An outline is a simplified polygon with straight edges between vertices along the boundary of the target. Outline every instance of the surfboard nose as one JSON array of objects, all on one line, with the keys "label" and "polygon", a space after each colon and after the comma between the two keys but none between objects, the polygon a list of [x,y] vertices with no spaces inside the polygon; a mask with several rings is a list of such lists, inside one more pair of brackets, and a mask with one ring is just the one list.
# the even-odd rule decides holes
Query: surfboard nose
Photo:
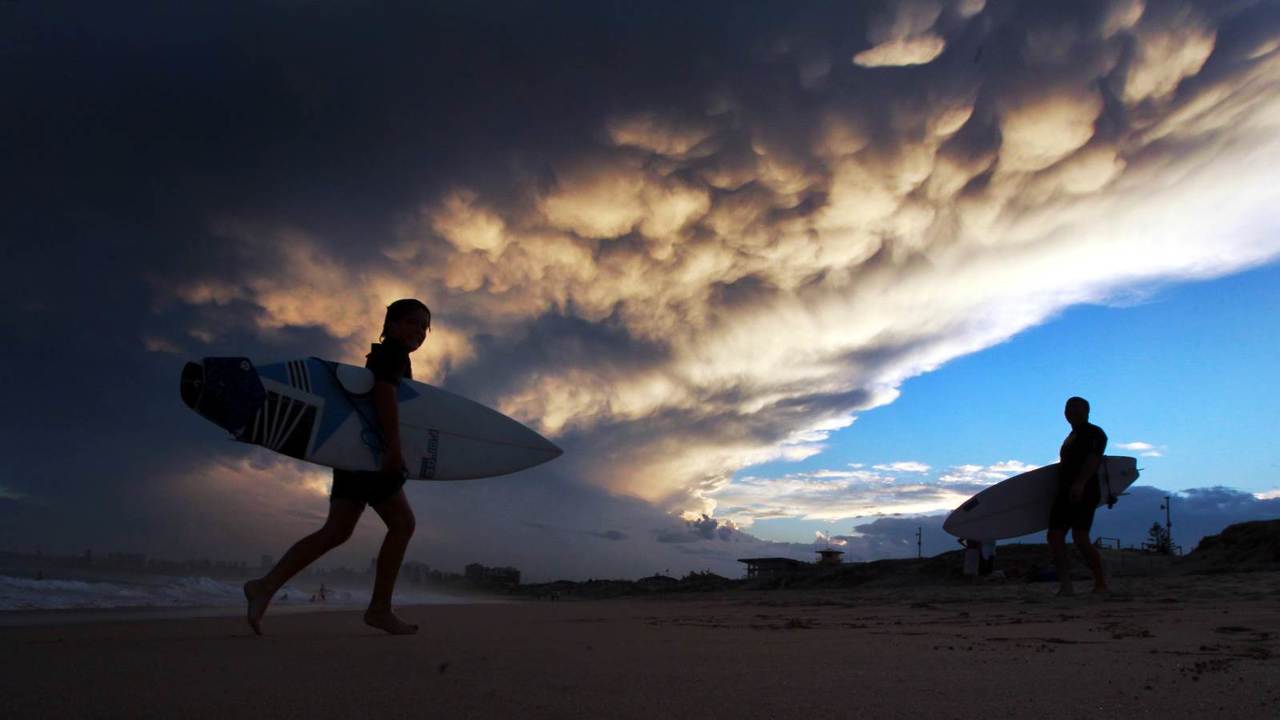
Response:
[{"label": "surfboard nose", "polygon": [[524,436],[524,446],[541,454],[548,454],[542,462],[549,462],[564,454],[563,450],[555,443],[546,438],[542,434],[526,425],[522,425],[515,420],[511,420],[511,423],[517,425],[518,429]]},{"label": "surfboard nose", "polygon": [[563,450],[558,446],[531,428],[512,419],[506,418],[507,423],[505,440],[533,452],[534,456],[529,458],[531,466],[551,461],[563,454]]},{"label": "surfboard nose", "polygon": [[550,460],[562,455],[564,451],[560,447],[543,437],[539,436],[542,441],[544,450],[551,456],[547,459]]},{"label": "surfboard nose", "polygon": [[506,418],[510,425],[509,429],[512,433],[512,438],[527,448],[545,456],[539,463],[549,461],[558,457],[563,454],[563,450],[558,446],[533,429],[510,418]]}]

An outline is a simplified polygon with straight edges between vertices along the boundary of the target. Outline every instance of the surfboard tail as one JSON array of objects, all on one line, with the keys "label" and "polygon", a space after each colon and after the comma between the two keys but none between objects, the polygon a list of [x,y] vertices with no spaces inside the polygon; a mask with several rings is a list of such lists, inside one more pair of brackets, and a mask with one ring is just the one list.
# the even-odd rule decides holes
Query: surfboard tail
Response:
[{"label": "surfboard tail", "polygon": [[187,362],[183,369],[180,381],[180,393],[184,404],[202,416],[239,438],[265,402],[266,392],[251,362],[244,357],[206,357],[200,362]]}]

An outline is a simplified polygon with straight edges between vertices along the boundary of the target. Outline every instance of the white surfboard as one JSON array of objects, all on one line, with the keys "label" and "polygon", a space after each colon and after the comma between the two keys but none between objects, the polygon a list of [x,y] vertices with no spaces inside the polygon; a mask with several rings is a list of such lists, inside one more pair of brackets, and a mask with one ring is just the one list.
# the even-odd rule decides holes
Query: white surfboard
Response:
[{"label": "white surfboard", "polygon": [[[1053,502],[1057,492],[1059,464],[1055,463],[1007,479],[976,494],[951,513],[943,523],[943,530],[960,538],[987,541],[1018,537],[1047,529]],[[1106,456],[1097,476],[1102,489],[1100,506],[1120,496],[1139,476],[1135,457]]]},{"label": "white surfboard", "polygon": [[[236,439],[317,464],[349,470],[376,470],[382,467],[383,443],[372,402],[373,375],[369,370],[313,357],[255,366],[246,358],[208,358],[185,365],[181,385],[182,398],[191,409],[232,433]],[[401,382],[398,393],[401,446],[409,478],[425,480],[463,480],[508,474],[550,461],[562,453],[561,449],[521,423],[483,405],[432,386],[407,379]]]}]

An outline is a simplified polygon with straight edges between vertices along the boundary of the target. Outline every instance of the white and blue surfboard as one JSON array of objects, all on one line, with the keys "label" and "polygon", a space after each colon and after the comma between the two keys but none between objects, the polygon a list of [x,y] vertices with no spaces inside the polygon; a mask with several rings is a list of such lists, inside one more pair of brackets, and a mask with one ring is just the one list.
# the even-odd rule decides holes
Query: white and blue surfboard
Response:
[{"label": "white and blue surfboard", "polygon": [[[237,439],[289,456],[330,467],[351,470],[376,470],[382,467],[383,443],[372,401],[373,377],[370,370],[313,357],[255,366],[247,357],[209,357],[185,365],[181,380],[181,395],[188,407],[228,431]],[[461,480],[505,475],[550,461],[562,453],[561,449],[525,425],[483,405],[432,386],[407,379],[401,382],[398,395],[401,445],[409,478],[424,480]]]}]

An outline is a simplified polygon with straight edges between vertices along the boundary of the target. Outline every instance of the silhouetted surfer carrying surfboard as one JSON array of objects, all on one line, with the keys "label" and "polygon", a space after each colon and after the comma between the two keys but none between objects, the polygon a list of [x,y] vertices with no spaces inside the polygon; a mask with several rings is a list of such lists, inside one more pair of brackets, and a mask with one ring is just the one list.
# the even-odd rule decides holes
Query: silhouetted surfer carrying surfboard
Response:
[{"label": "silhouetted surfer carrying surfboard", "polygon": [[421,347],[430,328],[431,314],[426,305],[415,299],[401,299],[387,306],[381,337],[383,342],[372,346],[365,363],[374,376],[372,399],[383,450],[380,470],[370,471],[335,470],[328,517],[322,528],[296,542],[266,576],[244,583],[248,622],[256,633],[261,634],[261,620],[274,594],[292,577],[330,550],[340,545],[350,537],[366,505],[371,506],[387,526],[387,533],[377,557],[374,590],[363,620],[368,624],[392,634],[412,634],[419,626],[402,621],[391,609],[392,592],[409,542],[415,528],[415,517],[403,490],[406,474],[402,449],[397,391],[402,378],[412,378],[409,354]]},{"label": "silhouetted surfer carrying surfboard", "polygon": [[1096,509],[1101,501],[1101,490],[1097,475],[1107,443],[1107,437],[1101,428],[1089,422],[1090,405],[1084,398],[1076,396],[1068,399],[1065,406],[1064,415],[1072,430],[1061,445],[1057,494],[1052,507],[1047,539],[1052,551],[1060,585],[1058,594],[1064,596],[1074,594],[1065,542],[1066,531],[1071,530],[1074,543],[1089,564],[1094,578],[1094,593],[1102,593],[1107,591],[1100,552],[1091,543],[1089,536]]}]

